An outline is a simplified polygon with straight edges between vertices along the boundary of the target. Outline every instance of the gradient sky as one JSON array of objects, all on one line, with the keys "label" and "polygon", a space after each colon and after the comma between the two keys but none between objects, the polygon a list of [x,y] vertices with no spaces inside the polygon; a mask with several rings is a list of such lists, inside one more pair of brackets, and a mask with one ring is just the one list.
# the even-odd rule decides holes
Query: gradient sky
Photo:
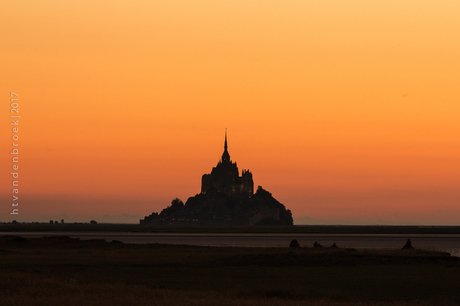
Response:
[{"label": "gradient sky", "polygon": [[[202,174],[209,173],[223,152],[224,130],[228,128],[229,154],[241,169],[249,169],[253,172],[255,186],[261,185],[293,212],[295,224],[395,224],[460,225],[460,1],[269,1],[146,1],[63,1],[53,0],[33,1],[2,1],[0,13],[0,93],[1,97],[0,162],[0,221],[45,221],[62,218],[68,221],[111,220],[137,222],[139,218],[164,208],[177,196],[183,200],[200,192]],[[12,198],[11,155],[13,134],[10,125],[10,91],[19,94],[19,215],[10,216]]]}]

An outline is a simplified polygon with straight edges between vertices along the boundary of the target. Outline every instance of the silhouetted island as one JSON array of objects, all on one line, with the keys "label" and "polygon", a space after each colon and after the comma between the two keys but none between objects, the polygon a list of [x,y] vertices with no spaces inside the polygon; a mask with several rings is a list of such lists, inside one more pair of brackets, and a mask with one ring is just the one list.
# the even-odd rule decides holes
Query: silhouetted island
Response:
[{"label": "silhouetted island", "polygon": [[227,133],[225,133],[224,151],[220,160],[210,173],[202,175],[202,182],[201,193],[189,198],[185,204],[178,198],[174,199],[169,206],[159,213],[153,213],[141,220],[139,224],[176,225],[184,225],[191,226],[195,225],[214,226],[243,226],[266,225],[293,225],[293,221],[291,211],[273,197],[271,193],[259,186],[254,194],[254,186],[252,174],[249,170],[243,170],[240,177],[237,164],[231,161],[227,144]]}]

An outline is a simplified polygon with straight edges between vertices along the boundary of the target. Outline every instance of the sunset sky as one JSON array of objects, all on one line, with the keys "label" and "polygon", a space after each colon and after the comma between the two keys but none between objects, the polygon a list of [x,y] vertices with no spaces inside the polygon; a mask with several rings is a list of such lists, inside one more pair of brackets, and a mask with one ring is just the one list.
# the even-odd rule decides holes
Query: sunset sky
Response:
[{"label": "sunset sky", "polygon": [[[223,152],[225,127],[228,131],[229,154],[240,170],[249,169],[253,174],[255,187],[260,185],[293,212],[295,224],[381,224],[460,225],[460,1],[366,1],[260,1],[250,0],[188,1],[17,0],[2,2],[0,12],[0,95],[2,103],[0,114],[0,221],[44,221],[48,220],[134,222],[153,212],[160,212],[177,196],[184,201],[200,192],[202,175],[211,171]],[[17,134],[11,131],[10,92],[18,93],[19,125]],[[18,215],[12,215],[12,172],[18,172]],[[18,143],[19,170],[12,170],[12,142]]]}]

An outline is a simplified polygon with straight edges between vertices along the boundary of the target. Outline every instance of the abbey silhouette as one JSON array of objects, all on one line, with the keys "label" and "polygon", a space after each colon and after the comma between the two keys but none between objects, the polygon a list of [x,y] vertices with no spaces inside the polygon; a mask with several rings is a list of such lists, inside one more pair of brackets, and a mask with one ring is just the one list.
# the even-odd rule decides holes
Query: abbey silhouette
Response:
[{"label": "abbey silhouette", "polygon": [[242,176],[239,176],[239,171],[236,163],[233,163],[228,152],[227,137],[227,131],[225,133],[224,151],[221,158],[216,167],[213,168],[210,174],[204,174],[202,177],[202,185],[201,192],[206,194],[208,192],[220,192],[229,195],[243,194],[249,196],[253,195],[254,184],[251,171],[242,170]]},{"label": "abbey silhouette", "polygon": [[201,193],[189,198],[185,204],[178,198],[174,199],[169,206],[160,213],[153,213],[139,221],[145,225],[178,225],[191,226],[196,225],[219,226],[286,225],[293,225],[292,214],[267,191],[260,186],[255,193],[252,173],[248,170],[243,170],[240,177],[237,164],[231,161],[227,141],[227,132],[225,132],[224,151],[220,160],[210,173],[202,176]]}]

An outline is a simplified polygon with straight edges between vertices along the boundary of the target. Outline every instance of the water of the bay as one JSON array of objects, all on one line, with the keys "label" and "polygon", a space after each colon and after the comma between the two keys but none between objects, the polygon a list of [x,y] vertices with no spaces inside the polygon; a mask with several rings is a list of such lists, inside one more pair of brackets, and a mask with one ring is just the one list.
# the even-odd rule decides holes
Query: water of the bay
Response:
[{"label": "water of the bay", "polygon": [[402,248],[408,239],[411,239],[412,246],[419,249],[448,252],[453,256],[460,256],[460,235],[414,234],[303,234],[294,233],[290,234],[269,233],[265,234],[253,233],[136,233],[105,232],[14,232],[7,235],[18,235],[26,237],[60,236],[63,235],[83,239],[103,239],[109,242],[113,240],[117,240],[126,243],[146,244],[151,243],[183,245],[212,246],[249,247],[288,247],[291,240],[296,239],[299,243],[301,247],[312,247],[316,241],[324,247],[330,247],[334,242],[339,247],[345,248],[368,249],[398,249]]}]

